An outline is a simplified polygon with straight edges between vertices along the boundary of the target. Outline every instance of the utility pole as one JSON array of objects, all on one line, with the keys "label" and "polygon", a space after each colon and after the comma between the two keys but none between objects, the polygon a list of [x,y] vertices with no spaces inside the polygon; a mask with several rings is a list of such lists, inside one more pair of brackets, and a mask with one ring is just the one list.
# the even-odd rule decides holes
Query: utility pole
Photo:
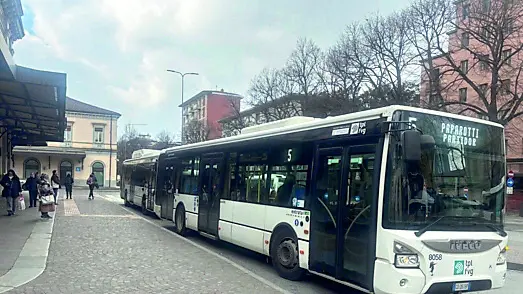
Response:
[{"label": "utility pole", "polygon": [[168,73],[169,72],[175,73],[181,76],[181,106],[182,110],[181,121],[181,127],[182,145],[184,142],[184,123],[183,118],[184,114],[183,113],[184,93],[184,77],[187,75],[199,75],[199,73],[193,72],[187,72],[183,73],[175,70],[167,69]]}]

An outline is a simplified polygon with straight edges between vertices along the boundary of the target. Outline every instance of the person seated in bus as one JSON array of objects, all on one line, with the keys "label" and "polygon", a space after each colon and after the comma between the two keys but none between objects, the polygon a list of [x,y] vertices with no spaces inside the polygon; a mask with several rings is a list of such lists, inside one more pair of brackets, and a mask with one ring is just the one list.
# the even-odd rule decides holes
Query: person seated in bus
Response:
[{"label": "person seated in bus", "polygon": [[288,205],[288,202],[289,203],[296,180],[294,175],[290,174],[285,178],[283,185],[278,188],[276,200],[279,205]]}]

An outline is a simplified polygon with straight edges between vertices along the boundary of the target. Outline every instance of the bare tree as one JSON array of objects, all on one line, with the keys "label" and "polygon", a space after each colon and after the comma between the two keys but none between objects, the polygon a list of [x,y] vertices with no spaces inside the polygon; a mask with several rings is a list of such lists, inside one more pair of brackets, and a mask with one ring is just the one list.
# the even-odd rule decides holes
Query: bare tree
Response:
[{"label": "bare tree", "polygon": [[159,150],[171,147],[175,145],[176,143],[175,136],[167,131],[163,129],[156,137],[156,141],[154,141],[154,144],[153,149],[157,149]]},{"label": "bare tree", "polygon": [[283,73],[287,81],[291,82],[291,92],[295,94],[301,94],[306,98],[318,94],[321,90],[321,83],[319,74],[321,70],[322,56],[321,50],[311,39],[302,38],[297,41],[296,49],[294,49],[289,58],[283,71]]},{"label": "bare tree", "polygon": [[222,130],[222,136],[227,137],[239,134],[243,128],[249,126],[248,119],[241,110],[241,106],[239,100],[233,99],[229,99],[228,101],[231,111],[231,115],[225,118],[220,121]]},{"label": "bare tree", "polygon": [[302,114],[301,104],[296,102],[294,99],[286,99],[286,97],[292,96],[292,88],[291,81],[287,79],[287,74],[284,74],[283,71],[275,69],[265,69],[252,80],[250,87],[248,91],[250,105],[259,109],[259,113],[263,116],[263,121],[271,121],[278,120]]},{"label": "bare tree", "polygon": [[[450,41],[446,49],[443,42],[439,42],[437,49],[441,52],[443,63],[438,65],[445,73],[441,78],[445,81],[447,89],[446,96],[453,98],[442,102],[442,107],[449,107],[453,112],[474,114],[505,125],[513,120],[522,116],[523,88],[521,84],[521,75],[523,67],[522,43],[523,15],[523,3],[519,1],[477,1],[461,6],[458,10],[458,15],[451,18],[455,36]],[[462,92],[461,97],[452,94]],[[473,94],[468,98],[468,90]]]},{"label": "bare tree", "polygon": [[[360,55],[366,54],[365,58],[359,62],[365,69],[366,80],[380,95],[379,90],[390,87],[391,91],[388,95],[385,93],[380,97],[385,97],[389,96],[392,100],[382,101],[387,104],[412,104],[412,101],[407,101],[405,93],[407,91],[406,82],[414,77],[417,81],[419,76],[414,74],[416,68],[415,63],[418,57],[413,49],[413,45],[409,37],[410,31],[405,19],[405,12],[400,12],[385,16],[377,15],[367,19],[361,27],[362,43],[362,52],[357,53]],[[361,62],[367,60],[371,62],[364,64]]]},{"label": "bare tree", "polygon": [[184,143],[188,144],[200,142],[207,141],[211,132],[211,127],[203,121],[195,119],[189,122],[184,128]]},{"label": "bare tree", "polygon": [[448,43],[447,33],[452,30],[452,22],[454,7],[450,0],[417,0],[405,11],[405,21],[409,30],[408,38],[419,58],[420,66],[422,69],[421,82],[421,95],[427,98],[425,104],[433,108],[439,108],[442,101],[442,86],[440,82],[441,75],[447,73],[439,71],[441,70],[434,62],[441,54],[440,48]]}]

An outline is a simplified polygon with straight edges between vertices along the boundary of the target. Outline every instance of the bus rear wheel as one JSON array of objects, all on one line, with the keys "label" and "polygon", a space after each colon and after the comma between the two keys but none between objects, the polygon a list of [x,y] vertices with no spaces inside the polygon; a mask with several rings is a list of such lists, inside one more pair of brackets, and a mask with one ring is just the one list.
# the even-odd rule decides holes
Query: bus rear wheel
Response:
[{"label": "bus rear wheel", "polygon": [[183,205],[179,205],[176,210],[175,215],[175,227],[176,233],[182,236],[185,236],[186,232],[185,214],[185,210]]},{"label": "bus rear wheel", "polygon": [[294,281],[301,280],[306,272],[303,269],[299,267],[298,244],[296,239],[292,237],[284,230],[279,230],[273,237],[271,244],[271,255],[272,263],[278,274],[283,278]]}]

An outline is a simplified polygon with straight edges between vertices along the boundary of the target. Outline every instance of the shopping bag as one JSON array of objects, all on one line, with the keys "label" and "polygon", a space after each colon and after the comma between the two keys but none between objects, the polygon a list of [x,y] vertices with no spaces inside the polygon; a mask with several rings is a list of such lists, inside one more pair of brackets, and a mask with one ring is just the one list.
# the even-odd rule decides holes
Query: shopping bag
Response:
[{"label": "shopping bag", "polygon": [[49,196],[42,196],[40,200],[42,205],[54,204],[54,200]]},{"label": "shopping bag", "polygon": [[25,200],[23,196],[21,196],[19,197],[18,206],[18,210],[24,210],[26,209]]}]

